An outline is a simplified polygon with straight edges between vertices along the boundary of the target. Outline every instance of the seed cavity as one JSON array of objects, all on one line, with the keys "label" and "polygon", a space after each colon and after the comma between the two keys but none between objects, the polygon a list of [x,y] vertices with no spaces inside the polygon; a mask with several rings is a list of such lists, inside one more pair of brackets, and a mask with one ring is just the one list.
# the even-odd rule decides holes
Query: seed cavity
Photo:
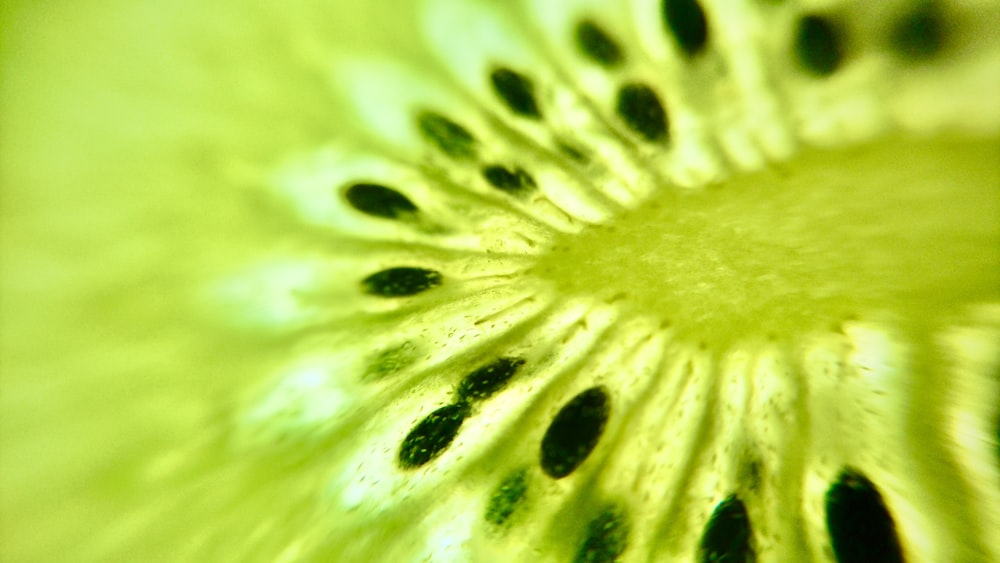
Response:
[{"label": "seed cavity", "polygon": [[492,396],[503,388],[525,362],[523,358],[503,357],[470,373],[459,384],[457,391],[459,401],[467,402],[484,400]]},{"label": "seed cavity", "polygon": [[510,168],[499,165],[489,165],[482,168],[482,175],[493,187],[509,193],[518,193],[536,187],[536,183],[530,174],[520,168]]},{"label": "seed cavity", "polygon": [[369,183],[360,183],[350,186],[344,193],[344,197],[353,208],[361,212],[372,216],[391,219],[402,219],[417,212],[418,208],[406,196],[395,190],[379,184]]},{"label": "seed cavity", "polygon": [[404,469],[412,469],[422,466],[439,456],[453,441],[469,413],[469,407],[464,404],[452,404],[440,408],[436,410],[422,420],[411,430],[402,443],[398,456],[399,465]]},{"label": "seed cavity", "polygon": [[475,158],[477,154],[477,144],[476,140],[469,131],[460,125],[438,113],[429,111],[423,111],[417,117],[418,128],[426,141],[432,144],[449,156],[457,160],[470,160]]},{"label": "seed cavity", "polygon": [[798,27],[795,37],[794,50],[796,56],[803,69],[812,74],[819,76],[828,76],[838,69],[844,56],[842,43],[841,32],[836,24],[829,18],[818,15],[806,15],[799,20]]},{"label": "seed cavity", "polygon": [[529,78],[508,68],[498,68],[491,73],[490,77],[493,88],[497,94],[514,113],[532,119],[540,119],[541,113],[535,99],[533,83]]},{"label": "seed cavity", "polygon": [[574,471],[585,461],[597,444],[605,428],[610,412],[608,393],[601,387],[595,387],[580,393],[571,400],[559,411],[546,431],[541,444],[541,466],[544,472],[554,479],[566,477]]},{"label": "seed cavity", "polygon": [[900,18],[893,26],[890,37],[890,45],[896,53],[906,58],[917,60],[928,59],[939,53],[943,48],[945,40],[945,24],[937,4],[933,2],[922,2],[914,9]]},{"label": "seed cavity", "polygon": [[707,563],[726,561],[736,563],[749,563],[755,560],[755,554],[750,544],[752,533],[748,515],[744,503],[733,494],[718,504],[714,510],[705,528],[700,545],[700,561]]},{"label": "seed cavity", "polygon": [[884,563],[902,562],[903,558],[893,519],[874,484],[860,472],[848,467],[843,469],[835,482],[827,491],[825,502],[827,528],[832,542],[833,551],[838,562],[847,563],[878,561]]},{"label": "seed cavity", "polygon": [[439,272],[428,269],[413,267],[396,267],[377,272],[365,278],[361,283],[364,292],[368,294],[386,298],[411,296],[441,285],[443,278]]},{"label": "seed cavity", "polygon": [[586,535],[574,560],[575,563],[600,563],[616,561],[626,551],[629,530],[627,521],[622,510],[613,505],[603,508],[599,514],[588,523]]},{"label": "seed cavity", "polygon": [[707,43],[708,35],[708,29],[705,13],[697,0],[664,0],[662,4],[662,15],[664,24],[676,42],[679,48],[689,57],[693,57],[703,50]]},{"label": "seed cavity", "polygon": [[485,515],[486,521],[495,525],[501,526],[507,523],[518,508],[524,504],[528,487],[527,470],[520,469],[515,471],[502,480],[493,492],[487,507]]},{"label": "seed cavity", "polygon": [[656,93],[649,87],[640,83],[630,83],[622,87],[618,92],[616,108],[617,113],[628,127],[648,141],[657,142],[667,138],[667,120],[665,111]]},{"label": "seed cavity", "polygon": [[622,51],[618,44],[600,27],[592,21],[584,20],[577,25],[575,31],[575,41],[578,48],[583,55],[591,61],[607,68],[613,68],[622,64],[624,60]]}]

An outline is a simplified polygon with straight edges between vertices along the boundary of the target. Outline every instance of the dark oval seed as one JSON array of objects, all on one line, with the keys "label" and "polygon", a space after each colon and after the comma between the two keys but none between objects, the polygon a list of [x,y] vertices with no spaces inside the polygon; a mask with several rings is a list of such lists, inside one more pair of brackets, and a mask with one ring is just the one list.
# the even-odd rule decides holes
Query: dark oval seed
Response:
[{"label": "dark oval seed", "polygon": [[419,114],[417,118],[418,127],[423,137],[443,152],[453,158],[463,160],[475,159],[477,151],[476,141],[472,134],[463,127],[438,113],[426,111]]},{"label": "dark oval seed", "polygon": [[735,563],[748,563],[755,560],[755,555],[750,545],[751,533],[751,527],[745,505],[734,495],[719,503],[714,510],[704,531],[700,546],[700,560],[704,563],[708,563],[724,561]]},{"label": "dark oval seed", "polygon": [[618,45],[605,31],[592,21],[584,20],[577,25],[575,33],[576,44],[582,54],[594,62],[606,67],[610,68],[620,65],[624,59],[621,49]]},{"label": "dark oval seed", "polygon": [[460,401],[474,401],[483,400],[488,398],[503,388],[525,362],[522,358],[503,357],[470,373],[462,380],[457,389],[457,394]]},{"label": "dark oval seed", "polygon": [[404,217],[408,214],[416,213],[418,209],[408,198],[395,190],[378,184],[366,183],[359,183],[352,186],[345,191],[344,196],[348,203],[358,211],[374,216],[392,219]]},{"label": "dark oval seed", "polygon": [[526,471],[522,469],[512,473],[501,482],[493,492],[484,517],[489,522],[499,526],[506,523],[517,509],[524,501],[528,486]]},{"label": "dark oval seed", "polygon": [[534,179],[525,171],[519,168],[510,169],[499,165],[490,165],[482,168],[482,175],[490,184],[496,188],[504,191],[513,193],[536,187]]},{"label": "dark oval seed", "polygon": [[438,456],[449,446],[456,436],[469,412],[468,406],[463,404],[452,404],[437,409],[418,423],[409,433],[404,440],[399,451],[398,460],[401,467],[405,469],[410,469],[422,466]]},{"label": "dark oval seed", "polygon": [[493,71],[490,76],[493,88],[498,95],[513,112],[522,116],[537,119],[542,117],[534,96],[534,86],[530,79],[521,74],[506,68],[500,68]]},{"label": "dark oval seed", "polygon": [[839,563],[856,563],[876,561],[883,563],[903,562],[903,558],[892,517],[875,485],[862,474],[851,468],[845,468],[839,475],[837,481],[827,490],[825,502],[827,528],[830,535],[835,556]]},{"label": "dark oval seed", "polygon": [[397,267],[380,271],[365,278],[361,283],[365,293],[382,297],[398,297],[414,295],[440,285],[443,279],[439,272],[427,269],[412,267]]},{"label": "dark oval seed", "polygon": [[663,140],[667,135],[667,121],[666,114],[655,92],[647,86],[638,83],[624,85],[618,92],[616,111],[629,128],[647,140],[653,142]]},{"label": "dark oval seed", "polygon": [[562,478],[572,473],[589,455],[597,444],[603,432],[609,416],[609,397],[603,388],[595,387],[578,394],[559,411],[545,433],[541,445],[541,466],[545,473],[556,479]]},{"label": "dark oval seed", "polygon": [[820,76],[830,75],[837,70],[843,60],[843,50],[840,32],[835,24],[830,20],[824,17],[816,15],[807,15],[799,20],[794,47],[795,53],[802,67],[810,73]]},{"label": "dark oval seed", "polygon": [[593,519],[588,523],[586,536],[574,560],[575,563],[601,563],[617,561],[627,547],[628,533],[628,525],[624,515],[617,507],[610,506],[605,508]]},{"label": "dark oval seed", "polygon": [[697,0],[664,0],[662,6],[662,15],[664,24],[675,40],[678,46],[689,58],[701,52],[707,43],[708,35],[708,28],[705,14]]},{"label": "dark oval seed", "polygon": [[945,37],[945,25],[939,9],[934,2],[923,2],[912,11],[899,19],[892,28],[890,39],[890,44],[897,53],[907,58],[918,60],[932,57],[941,51],[944,45]]}]

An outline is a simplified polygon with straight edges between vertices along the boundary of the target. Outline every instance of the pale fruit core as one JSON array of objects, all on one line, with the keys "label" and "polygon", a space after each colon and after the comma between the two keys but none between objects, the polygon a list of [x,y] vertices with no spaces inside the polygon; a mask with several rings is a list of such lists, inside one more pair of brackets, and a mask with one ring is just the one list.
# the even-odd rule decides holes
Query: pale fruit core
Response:
[{"label": "pale fruit core", "polygon": [[896,319],[909,326],[931,322],[967,303],[996,299],[1000,293],[1000,144],[995,140],[891,140],[846,149],[805,151],[792,161],[695,190],[665,187],[652,198],[606,224],[557,239],[533,268],[533,274],[552,283],[559,293],[588,295],[634,312],[655,315],[688,335],[718,344],[749,336],[776,338],[814,328],[832,328],[844,320],[871,315]]}]

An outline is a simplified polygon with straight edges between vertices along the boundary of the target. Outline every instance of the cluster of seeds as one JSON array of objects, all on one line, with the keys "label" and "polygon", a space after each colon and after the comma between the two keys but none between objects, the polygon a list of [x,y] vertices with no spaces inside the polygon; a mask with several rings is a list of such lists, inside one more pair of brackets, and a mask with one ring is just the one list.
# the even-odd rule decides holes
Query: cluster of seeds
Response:
[{"label": "cluster of seeds", "polygon": [[[751,561],[761,554],[827,554],[839,561],[903,561],[895,517],[876,480],[850,462],[826,459],[823,471],[810,468],[790,450],[806,440],[811,406],[823,402],[808,398],[813,380],[844,378],[867,367],[848,367],[845,357],[818,367],[801,358],[820,349],[783,338],[774,346],[750,339],[747,364],[729,370],[727,362],[741,363],[739,353],[684,340],[685,318],[671,318],[671,311],[645,311],[638,320],[626,318],[635,312],[615,305],[623,296],[581,306],[569,296],[545,291],[546,285],[518,263],[487,288],[518,286],[524,293],[504,306],[468,314],[477,330],[531,302],[539,307],[483,338],[488,344],[460,359],[418,362],[432,339],[406,344],[406,355],[383,349],[367,368],[386,389],[418,389],[424,405],[395,428],[395,454],[376,448],[365,455],[392,459],[398,483],[417,484],[434,470],[438,483],[467,474],[490,488],[479,493],[478,518],[491,541],[509,541],[542,513],[552,522],[568,511],[536,510],[557,492],[580,515],[552,528],[571,531],[570,540],[529,533],[524,541],[552,545],[571,543],[575,561],[613,561],[633,552],[678,554],[684,545],[700,561]],[[410,162],[427,180],[487,201],[485,213],[515,226],[498,238],[524,241],[528,258],[546,253],[556,241],[644,203],[646,194],[625,179],[625,191],[614,192],[617,172],[635,169],[646,184],[677,192],[690,179],[654,163],[680,157],[677,140],[692,130],[685,106],[673,113],[669,86],[639,72],[641,55],[593,14],[577,18],[563,40],[581,63],[614,85],[611,96],[582,102],[596,114],[589,118],[604,138],[584,129],[573,137],[559,87],[540,79],[521,64],[492,58],[476,78],[491,98],[474,106],[482,115],[470,121],[444,107],[418,103],[408,110],[409,126],[421,143]],[[803,10],[792,17],[784,52],[799,80],[826,81],[864,55],[853,36],[855,23],[835,12]],[[418,301],[450,287],[460,295],[475,276],[414,258],[364,273],[357,286],[366,299],[416,303],[412,317],[435,324],[435,309]],[[346,206],[375,221],[389,221],[429,236],[455,234],[427,209],[447,207],[413,196],[407,186],[364,176],[347,182],[338,192]],[[680,66],[716,57],[716,14],[695,0],[662,0],[655,16]],[[936,2],[917,2],[896,14],[882,40],[894,57],[921,64],[946,52],[949,42],[944,14]],[[664,494],[661,519],[645,523],[647,511],[611,476],[613,472],[661,471],[677,471],[669,481],[674,493],[646,490],[645,495]],[[476,471],[463,456],[472,443],[482,457],[494,432],[511,459],[495,459],[496,470]],[[629,434],[657,423],[656,409],[663,409],[661,441],[628,446]],[[617,350],[600,369],[586,352],[559,354],[583,338],[582,350]],[[502,417],[509,404],[533,397],[539,401],[508,423]],[[824,537],[803,523],[803,512],[822,507]],[[756,416],[759,435],[716,417]],[[830,346],[865,354],[866,345],[838,334]],[[419,384],[430,364],[452,371]],[[485,249],[482,257],[502,263],[507,258],[496,249]],[[560,174],[580,184],[572,189],[551,180]],[[808,478],[826,472],[820,493]],[[697,529],[698,540],[674,540]],[[586,373],[569,384],[563,373]],[[536,344],[548,332],[557,343]],[[812,508],[774,506],[793,501]],[[683,426],[676,442],[666,436]],[[504,399],[516,387],[518,399]],[[602,273],[591,272],[595,287]],[[573,505],[574,490],[584,499]]]}]

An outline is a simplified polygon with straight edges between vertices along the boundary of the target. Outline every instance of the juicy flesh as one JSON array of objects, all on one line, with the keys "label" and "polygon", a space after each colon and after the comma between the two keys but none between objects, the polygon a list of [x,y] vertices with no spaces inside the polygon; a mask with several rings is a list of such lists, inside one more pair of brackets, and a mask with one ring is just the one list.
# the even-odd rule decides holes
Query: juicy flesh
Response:
[{"label": "juicy flesh", "polygon": [[553,282],[560,292],[593,295],[635,311],[653,312],[685,334],[718,344],[749,336],[768,338],[831,327],[848,318],[873,315],[917,327],[960,305],[1000,296],[1000,149],[996,141],[894,140],[847,149],[804,152],[799,159],[691,192],[666,188],[651,200],[611,222],[557,240],[535,266],[533,274]]}]

